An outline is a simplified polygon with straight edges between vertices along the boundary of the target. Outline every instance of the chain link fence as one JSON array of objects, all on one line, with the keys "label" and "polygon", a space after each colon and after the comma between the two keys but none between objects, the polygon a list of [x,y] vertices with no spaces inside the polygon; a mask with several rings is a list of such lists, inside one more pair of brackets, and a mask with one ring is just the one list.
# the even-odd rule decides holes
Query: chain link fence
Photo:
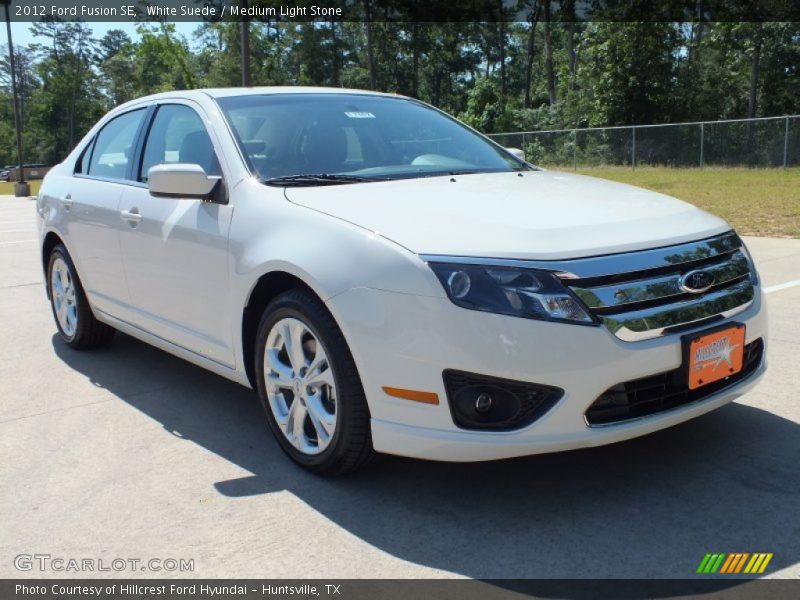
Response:
[{"label": "chain link fence", "polygon": [[784,167],[800,166],[800,115],[671,124],[496,133],[488,136],[504,146],[524,149],[529,163],[573,168],[606,165],[639,166],[644,165],[682,167],[732,166],[767,167]]}]

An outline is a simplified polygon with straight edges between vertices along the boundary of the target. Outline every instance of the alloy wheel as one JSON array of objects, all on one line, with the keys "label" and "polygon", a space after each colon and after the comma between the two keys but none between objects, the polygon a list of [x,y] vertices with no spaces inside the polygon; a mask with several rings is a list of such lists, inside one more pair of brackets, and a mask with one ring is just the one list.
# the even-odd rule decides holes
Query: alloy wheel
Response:
[{"label": "alloy wheel", "polygon": [[274,324],[267,337],[264,358],[264,374],[269,407],[283,435],[299,451],[308,455],[315,455],[324,451],[333,438],[337,424],[337,392],[333,371],[322,343],[317,336],[305,323],[295,318],[283,318]]},{"label": "alloy wheel", "polygon": [[68,266],[62,257],[58,257],[52,263],[50,276],[51,294],[57,320],[64,334],[68,337],[74,336],[77,329],[78,317],[75,283]]}]

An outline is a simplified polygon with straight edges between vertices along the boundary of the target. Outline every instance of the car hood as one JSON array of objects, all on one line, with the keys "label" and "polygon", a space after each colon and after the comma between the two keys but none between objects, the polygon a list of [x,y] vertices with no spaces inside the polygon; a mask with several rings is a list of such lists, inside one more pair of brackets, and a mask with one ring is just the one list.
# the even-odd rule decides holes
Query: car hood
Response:
[{"label": "car hood", "polygon": [[522,174],[512,173],[476,174],[318,187],[286,188],[286,196],[292,202],[352,223],[393,241],[418,254],[550,260],[581,257],[650,248],[692,241],[724,232],[731,229],[724,221],[680,200],[632,186],[595,178],[551,171],[529,171]]}]

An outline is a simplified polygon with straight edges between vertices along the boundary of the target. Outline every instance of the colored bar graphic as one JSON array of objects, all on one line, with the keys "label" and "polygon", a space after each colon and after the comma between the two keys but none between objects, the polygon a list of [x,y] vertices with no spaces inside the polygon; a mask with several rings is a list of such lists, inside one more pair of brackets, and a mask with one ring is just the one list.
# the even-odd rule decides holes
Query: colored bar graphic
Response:
[{"label": "colored bar graphic", "polygon": [[706,553],[696,570],[697,574],[713,574],[717,573],[722,574],[763,574],[767,566],[774,555],[773,553],[748,553]]},{"label": "colored bar graphic", "polygon": [[765,570],[770,561],[773,556],[773,553],[767,553],[763,561],[760,566],[758,573],[763,573]]},{"label": "colored bar graphic", "polygon": [[764,573],[765,570],[773,555],[773,553],[754,553],[753,558],[745,570],[745,573],[758,574]]},{"label": "colored bar graphic", "polygon": [[727,573],[730,568],[732,563],[736,560],[736,554],[728,554],[728,558],[726,558],[724,563],[722,563],[722,568],[718,571],[721,573]]},{"label": "colored bar graphic", "polygon": [[734,554],[728,554],[727,558],[721,568],[720,573],[727,573],[731,572],[731,568],[735,563],[738,555]]},{"label": "colored bar graphic", "polygon": [[723,553],[719,553],[714,563],[710,566],[709,573],[716,573],[721,565],[723,561],[726,556],[727,555]]},{"label": "colored bar graphic", "polygon": [[713,573],[714,566],[721,554],[714,553],[709,555],[709,559],[704,568],[702,572],[705,573]]},{"label": "colored bar graphic", "polygon": [[753,569],[756,563],[761,555],[758,553],[754,553],[750,560],[745,568],[744,573],[748,574],[753,572]]},{"label": "colored bar graphic", "polygon": [[765,554],[761,553],[757,553],[756,555],[755,553],[756,560],[751,570],[751,573],[758,573],[761,565],[765,557]]},{"label": "colored bar graphic", "polygon": [[704,557],[697,569],[695,573],[704,573],[707,565],[712,555],[710,553],[706,553]]},{"label": "colored bar graphic", "polygon": [[737,574],[740,573],[746,561],[750,554],[748,553],[743,553],[742,557],[741,558],[737,563],[735,570],[732,570],[732,572]]},{"label": "colored bar graphic", "polygon": [[728,557],[719,573],[730,574],[739,573],[743,567],[746,560],[749,556],[749,553],[730,553]]}]

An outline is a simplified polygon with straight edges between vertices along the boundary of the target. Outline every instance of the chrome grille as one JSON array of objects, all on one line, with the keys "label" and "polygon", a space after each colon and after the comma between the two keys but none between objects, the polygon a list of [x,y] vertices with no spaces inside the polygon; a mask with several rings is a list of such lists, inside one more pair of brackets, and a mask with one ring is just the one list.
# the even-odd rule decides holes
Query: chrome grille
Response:
[{"label": "chrome grille", "polygon": [[[753,301],[755,294],[755,273],[740,238],[732,231],[706,240],[646,251],[559,262],[558,267],[562,280],[584,303],[593,315],[619,338],[625,341],[637,341],[656,337],[732,316],[746,309]],[[698,273],[709,284],[694,290],[687,279]]]},{"label": "chrome grille", "polygon": [[[601,283],[594,287],[582,287],[570,285],[574,291],[589,308],[604,309],[650,302],[680,296],[687,293],[681,282],[683,276],[679,271],[666,275],[608,284]],[[747,258],[739,249],[723,262],[704,267],[703,271],[713,276],[715,287],[735,283],[749,276],[750,270]]]}]

